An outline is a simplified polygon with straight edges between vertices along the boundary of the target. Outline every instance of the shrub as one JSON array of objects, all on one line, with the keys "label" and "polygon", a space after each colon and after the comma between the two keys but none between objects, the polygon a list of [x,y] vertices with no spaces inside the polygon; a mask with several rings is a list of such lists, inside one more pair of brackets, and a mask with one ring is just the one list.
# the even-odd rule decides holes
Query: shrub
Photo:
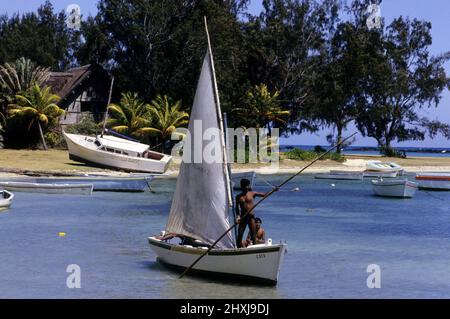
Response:
[{"label": "shrub", "polygon": [[[308,151],[296,148],[284,153],[285,158],[295,160],[307,161],[311,161],[321,154],[325,152],[326,150],[320,152],[312,151]],[[344,162],[345,158],[340,154],[336,153],[328,153],[327,155],[320,159],[324,160],[328,159],[340,162]]]},{"label": "shrub", "polygon": [[52,148],[65,149],[67,148],[67,145],[63,137],[62,133],[54,131],[50,131],[44,134],[44,138],[48,147]]},{"label": "shrub", "polygon": [[391,147],[383,146],[381,147],[380,148],[380,153],[385,156],[387,157],[406,158],[406,156],[405,152],[402,152],[395,149]]},{"label": "shrub", "polygon": [[94,119],[93,115],[89,113],[88,113],[83,116],[82,120],[78,123],[70,125],[67,126],[65,130],[67,133],[76,134],[86,135],[91,136],[95,136],[100,133],[101,129]]}]

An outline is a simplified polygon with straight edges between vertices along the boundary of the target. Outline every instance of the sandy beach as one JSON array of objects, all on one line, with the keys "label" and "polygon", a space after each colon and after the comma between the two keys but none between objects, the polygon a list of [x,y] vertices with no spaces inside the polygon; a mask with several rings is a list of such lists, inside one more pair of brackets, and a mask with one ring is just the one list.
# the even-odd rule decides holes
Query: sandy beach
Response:
[{"label": "sandy beach", "polygon": [[[0,149],[0,175],[4,176],[20,174],[43,174],[66,175],[88,173],[99,173],[107,175],[123,175],[127,173],[112,170],[89,166],[85,164],[73,161],[69,159],[67,151],[63,150],[50,150],[46,151],[36,150],[20,150]],[[345,162],[341,163],[329,160],[319,161],[314,164],[305,171],[305,173],[313,173],[326,172],[334,170],[361,171],[365,169],[366,161],[377,159],[384,161],[393,161],[404,167],[406,171],[413,172],[429,172],[433,171],[442,172],[446,171],[450,172],[450,158],[442,157],[409,157],[405,159],[395,158],[385,158],[380,156],[358,155],[348,155]],[[309,162],[285,159],[278,162],[279,165],[253,164],[232,164],[233,172],[241,172],[253,170],[260,174],[272,174],[295,173]],[[176,176],[178,173],[180,158],[174,158],[166,174],[170,176]]]}]

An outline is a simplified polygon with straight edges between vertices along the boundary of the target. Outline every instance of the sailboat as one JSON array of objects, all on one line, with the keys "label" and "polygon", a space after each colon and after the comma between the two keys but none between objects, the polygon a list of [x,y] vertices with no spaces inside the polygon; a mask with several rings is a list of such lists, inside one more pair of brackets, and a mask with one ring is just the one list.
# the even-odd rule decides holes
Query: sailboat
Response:
[{"label": "sailboat", "polygon": [[[167,169],[172,158],[172,156],[150,150],[149,146],[115,132],[111,131],[111,135],[105,135],[105,132],[110,132],[106,129],[106,125],[108,114],[108,110],[106,111],[101,134],[94,137],[76,134],[70,134],[63,131],[63,136],[67,144],[70,159],[76,161],[114,169],[118,169],[129,172],[164,173]],[[107,105],[109,106],[111,98],[112,89],[114,81],[114,77],[112,77],[110,91]]]},{"label": "sailboat", "polygon": [[[223,161],[210,162],[202,159],[202,162],[182,161],[174,195],[167,223],[164,231],[159,235],[148,237],[148,241],[159,262],[172,268],[183,270],[192,265],[194,261],[208,249],[221,236],[226,233],[207,254],[192,267],[189,274],[197,274],[249,281],[272,285],[276,284],[284,255],[287,247],[286,243],[272,244],[271,239],[263,244],[252,245],[246,248],[237,248],[236,241],[230,228],[229,212],[233,205],[229,166],[227,163],[223,124],[221,117],[220,104],[208,31],[205,19],[205,25],[208,43],[207,53],[204,58],[200,76],[196,91],[188,128],[193,141],[209,129],[216,129],[220,131],[220,137],[211,141],[202,141],[202,149],[194,149],[193,145],[187,145],[190,149],[183,152],[193,154],[212,146]],[[194,123],[202,122],[202,128],[194,127]]]}]

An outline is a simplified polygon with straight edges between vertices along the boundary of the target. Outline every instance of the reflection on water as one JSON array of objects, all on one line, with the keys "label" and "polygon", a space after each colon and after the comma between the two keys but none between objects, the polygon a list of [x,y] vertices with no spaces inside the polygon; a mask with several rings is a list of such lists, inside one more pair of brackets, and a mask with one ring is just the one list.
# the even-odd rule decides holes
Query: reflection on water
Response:
[{"label": "reflection on water", "polygon": [[[450,256],[450,192],[431,193],[419,191],[413,199],[387,199],[373,196],[369,179],[363,182],[315,180],[310,176],[300,176],[257,208],[257,215],[262,218],[267,237],[289,242],[277,287],[264,287],[218,281],[188,276],[178,280],[178,275],[155,261],[155,256],[148,245],[147,236],[161,232],[165,225],[176,180],[154,180],[152,185],[157,194],[95,193],[91,196],[55,195],[17,193],[12,208],[0,214],[0,297],[6,298],[292,298],[385,297],[450,298],[450,274],[448,267]],[[382,271],[381,289],[367,289],[367,265],[377,263]],[[68,289],[66,285],[68,264],[78,264],[81,269],[81,289]],[[256,189],[267,192],[270,188],[261,179],[257,179]],[[272,184],[280,183],[285,176],[263,177]],[[66,237],[59,237],[58,232],[66,232]],[[301,190],[296,192],[288,191],[297,187]]]}]

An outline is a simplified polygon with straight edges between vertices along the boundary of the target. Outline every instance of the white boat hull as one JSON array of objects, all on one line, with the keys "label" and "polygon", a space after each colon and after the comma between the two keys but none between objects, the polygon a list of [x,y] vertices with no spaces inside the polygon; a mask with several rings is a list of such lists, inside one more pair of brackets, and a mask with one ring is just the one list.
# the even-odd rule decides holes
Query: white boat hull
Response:
[{"label": "white boat hull", "polygon": [[97,149],[94,143],[95,139],[87,136],[63,133],[69,150],[69,158],[73,160],[98,166],[119,169],[124,171],[135,172],[164,173],[167,169],[171,159],[171,156],[166,155],[160,160],[155,160],[146,158],[124,155]]},{"label": "white boat hull", "polygon": [[417,183],[405,180],[400,180],[394,181],[396,180],[385,181],[373,180],[372,183],[374,194],[378,196],[387,197],[410,198],[414,196],[418,188],[418,184]]},{"label": "white boat hull", "polygon": [[321,179],[340,180],[361,180],[363,179],[363,175],[359,173],[357,174],[341,173],[337,173],[331,174],[333,173],[328,174],[325,173],[321,174],[316,174],[314,177],[317,179]]},{"label": "white boat hull", "polygon": [[143,192],[150,188],[150,183],[154,176],[148,175],[141,177],[116,177],[98,176],[80,177],[76,176],[70,177],[26,177],[12,178],[2,181],[16,181],[43,184],[67,184],[71,185],[88,184],[93,184],[93,191],[104,191],[127,192]]},{"label": "white boat hull", "polygon": [[0,182],[0,186],[8,190],[15,191],[29,192],[36,193],[59,194],[66,194],[87,195],[92,195],[93,185],[91,184],[81,184],[77,185],[61,184],[47,184],[39,183],[17,182]]},{"label": "white boat hull", "polygon": [[5,190],[1,190],[3,191],[0,191],[0,210],[6,209],[10,207],[12,203],[14,196],[15,195]]},{"label": "white boat hull", "polygon": [[424,173],[422,174],[417,174],[416,176],[416,180],[419,184],[419,188],[421,189],[438,190],[446,191],[450,191],[450,173]]},{"label": "white boat hull", "polygon": [[[212,276],[256,282],[271,285],[276,285],[280,268],[287,246],[286,244],[268,245],[262,244],[247,248],[235,249],[213,249],[198,262],[192,269],[192,274],[202,274]],[[159,262],[176,269],[184,270],[192,264],[206,249],[189,246],[174,245],[160,240],[154,237],[148,237],[149,243]]]}]

